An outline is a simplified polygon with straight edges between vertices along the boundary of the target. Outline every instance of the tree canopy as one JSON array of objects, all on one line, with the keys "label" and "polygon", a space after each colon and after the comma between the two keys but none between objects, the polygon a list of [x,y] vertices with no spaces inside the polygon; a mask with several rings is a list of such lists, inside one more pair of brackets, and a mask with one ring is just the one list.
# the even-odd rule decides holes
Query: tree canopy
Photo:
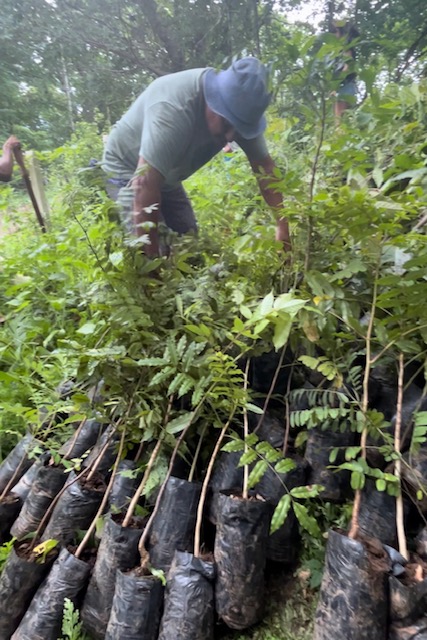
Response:
[{"label": "tree canopy", "polygon": [[[351,19],[360,31],[358,46],[360,68],[371,68],[371,77],[383,82],[387,79],[406,82],[425,75],[427,48],[427,6],[423,0],[387,2],[383,0],[313,0],[311,6],[317,17],[315,24],[307,11],[307,3],[302,0],[210,0],[145,0],[141,3],[129,0],[4,0],[0,20],[0,79],[2,85],[0,131],[3,139],[13,132],[21,136],[25,142],[37,148],[50,148],[66,141],[78,121],[97,122],[100,130],[107,129],[153,77],[187,68],[207,66],[225,67],[235,56],[250,54],[259,56],[266,62],[274,61],[282,83],[290,85],[298,81],[301,65],[307,65],[306,37],[327,30],[333,19]],[[288,11],[305,10],[297,24],[287,21]]]}]

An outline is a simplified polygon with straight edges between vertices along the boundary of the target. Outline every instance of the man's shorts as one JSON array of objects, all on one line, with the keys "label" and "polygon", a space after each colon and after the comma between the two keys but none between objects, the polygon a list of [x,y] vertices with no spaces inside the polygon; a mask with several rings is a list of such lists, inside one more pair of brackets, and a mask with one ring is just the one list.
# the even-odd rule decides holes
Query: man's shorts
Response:
[{"label": "man's shorts", "polygon": [[[161,191],[162,203],[161,202],[162,219],[169,228],[179,234],[184,234],[192,231],[197,234],[197,223],[191,203],[181,183],[173,189]],[[133,210],[134,190],[130,185],[130,181],[111,178],[107,180],[107,191],[110,197],[118,203],[121,219],[127,231],[131,234],[133,233]]]},{"label": "man's shorts", "polygon": [[357,89],[357,85],[355,80],[351,80],[347,81],[344,81],[340,86],[337,91],[336,96],[339,101],[347,102],[352,105],[356,103]]}]

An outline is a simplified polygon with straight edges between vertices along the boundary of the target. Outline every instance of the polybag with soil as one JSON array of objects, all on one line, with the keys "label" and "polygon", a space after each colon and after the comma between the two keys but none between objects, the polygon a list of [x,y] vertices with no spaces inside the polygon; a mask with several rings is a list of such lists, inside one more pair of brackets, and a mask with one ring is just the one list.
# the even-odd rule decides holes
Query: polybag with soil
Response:
[{"label": "polybag with soil", "polygon": [[64,472],[65,469],[47,465],[45,466],[40,466],[30,491],[20,512],[11,529],[11,534],[20,540],[29,533],[36,531],[48,508],[65,483],[67,477]]},{"label": "polybag with soil", "polygon": [[115,432],[114,427],[110,426],[101,436],[83,463],[83,468],[91,468],[95,463],[99,473],[106,473],[113,465],[116,458],[119,438]]},{"label": "polybag with soil", "polygon": [[355,434],[347,430],[342,433],[330,430],[323,430],[320,428],[316,427],[308,430],[308,435],[305,454],[305,458],[308,462],[310,466],[307,481],[310,484],[318,484],[324,487],[321,493],[321,498],[335,502],[340,502],[345,500],[349,485],[349,472],[346,470],[337,470],[329,468],[331,465],[329,459],[331,451],[335,448],[339,448],[339,452],[334,465],[339,465],[344,462],[344,455],[345,449],[355,443]]},{"label": "polybag with soil", "polygon": [[[244,470],[243,466],[239,466],[239,464],[242,452],[222,452],[216,461],[213,473],[209,483],[211,494],[208,504],[207,513],[209,520],[216,525],[218,502],[219,495],[221,491],[233,492],[237,494],[242,491],[243,484]],[[249,412],[248,417],[249,429],[251,432],[256,429],[260,441],[265,441],[275,448],[283,448],[285,430],[283,420],[281,421],[270,411],[265,413],[261,422],[259,424],[259,415]],[[263,495],[262,491],[259,492]]]},{"label": "polybag with soil", "polygon": [[97,473],[90,481],[83,477],[76,480],[75,472],[72,472],[66,486],[65,490],[59,499],[53,510],[52,514],[43,534],[42,541],[53,538],[65,544],[71,542],[76,530],[86,530],[90,525],[102,499],[103,494],[105,491],[105,484],[102,478]]},{"label": "polybag with soil", "polygon": [[59,451],[60,455],[64,456],[66,459],[81,458],[83,454],[94,446],[102,433],[103,425],[95,419],[89,419],[77,428],[75,433],[63,444]]},{"label": "polybag with soil", "polygon": [[[294,458],[295,468],[286,473],[278,473],[269,467],[259,483],[255,486],[254,491],[258,493],[275,507],[286,493],[296,487],[305,485],[307,472],[307,463],[304,459],[298,458]],[[296,517],[292,509],[290,509],[286,519],[282,526],[275,532],[269,536],[267,542],[266,555],[267,559],[275,562],[287,564],[291,563],[296,559],[300,537],[298,522]]]},{"label": "polybag with soil", "polygon": [[170,567],[174,556],[175,550],[188,551],[192,549],[194,544],[194,533],[197,513],[197,509],[201,491],[201,485],[189,482],[185,480],[171,476],[167,482],[158,511],[154,518],[149,531],[149,543],[148,547],[151,565],[157,569],[162,569],[166,574]]},{"label": "polybag with soil", "polygon": [[125,572],[118,570],[116,576],[115,591],[111,611],[105,636],[105,640],[157,640],[163,603],[163,587],[160,580],[152,575],[138,575],[136,571]]},{"label": "polybag with soil", "polygon": [[32,434],[27,433],[16,445],[0,465],[0,493],[2,493],[12,479],[15,485],[29,468],[33,464],[34,460],[29,458],[28,454],[34,447],[37,441]]},{"label": "polybag with soil", "polygon": [[13,493],[19,496],[23,504],[30,491],[36,476],[37,476],[40,467],[46,464],[50,457],[50,453],[46,452],[40,456],[36,458],[34,462],[20,479],[13,487]]},{"label": "polybag with soil", "polygon": [[218,502],[218,512],[214,554],[217,570],[217,579],[215,587],[216,609],[220,618],[232,629],[245,629],[260,620],[264,607],[264,572],[266,560],[266,549],[272,510],[272,505],[262,499],[251,498],[246,501],[240,497],[221,493]]},{"label": "polybag with soil", "polygon": [[0,500],[0,544],[1,544],[10,538],[10,529],[19,513],[22,503],[20,497],[11,492]]},{"label": "polybag with soil", "polygon": [[373,480],[368,479],[362,491],[358,521],[359,525],[359,529],[363,535],[377,538],[384,544],[394,547],[397,543],[396,514],[396,498],[390,495],[385,491],[379,492]]},{"label": "polybag with soil", "polygon": [[39,586],[48,572],[56,554],[52,552],[43,562],[37,562],[28,550],[29,542],[15,544],[6,562],[0,577],[0,639],[8,640],[18,626]]},{"label": "polybag with soil", "polygon": [[413,564],[408,566],[398,578],[392,575],[389,579],[390,599],[390,624],[388,640],[427,640],[427,579],[422,577],[409,576],[409,572],[410,567],[414,568]]},{"label": "polybag with soil", "polygon": [[387,640],[388,591],[388,572],[390,568],[390,562],[380,542],[373,539],[366,544],[335,531],[329,530],[324,570],[316,614],[313,640]]},{"label": "polybag with soil", "polygon": [[238,467],[241,456],[241,452],[221,452],[216,462],[209,485],[211,492],[211,496],[208,505],[207,511],[209,520],[215,525],[217,521],[218,503],[220,492],[229,490],[238,493],[242,491],[243,481],[243,467]]},{"label": "polybag with soil", "polygon": [[198,558],[188,552],[182,552],[176,551],[168,576],[165,598],[165,605],[160,627],[159,640],[214,640],[214,597],[213,582],[215,575],[215,569],[212,562]]},{"label": "polybag with soil", "polygon": [[116,574],[118,569],[125,571],[133,568],[139,559],[138,548],[138,543],[142,533],[142,524],[138,528],[130,527],[123,527],[114,521],[113,517],[109,516],[106,519],[96,561],[85,597],[81,613],[84,628],[96,639],[103,639],[106,631],[114,595]]},{"label": "polybag with soil", "polygon": [[117,513],[126,508],[135,492],[136,488],[139,483],[139,479],[137,476],[133,477],[129,477],[129,475],[123,475],[123,472],[135,471],[136,465],[132,460],[122,460],[119,463],[114,479],[111,491],[108,500],[110,510]]},{"label": "polybag with soil", "polygon": [[75,603],[77,597],[85,587],[90,573],[90,566],[82,560],[78,559],[67,549],[63,547],[58,558],[54,563],[51,570],[46,579],[39,588],[21,622],[13,635],[11,640],[57,640],[60,635],[63,615],[64,599],[68,598]]}]

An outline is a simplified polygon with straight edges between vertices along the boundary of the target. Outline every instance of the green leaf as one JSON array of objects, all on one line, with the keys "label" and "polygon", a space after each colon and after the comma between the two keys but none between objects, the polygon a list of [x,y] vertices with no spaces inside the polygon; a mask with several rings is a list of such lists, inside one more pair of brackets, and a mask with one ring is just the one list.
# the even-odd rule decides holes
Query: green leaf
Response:
[{"label": "green leaf", "polygon": [[282,347],[287,343],[292,325],[292,320],[290,316],[286,315],[280,314],[275,323],[273,339],[273,343],[276,350],[280,349]]},{"label": "green leaf", "polygon": [[89,322],[80,327],[77,331],[77,333],[84,335],[88,335],[93,334],[96,330],[97,325],[95,323]]},{"label": "green leaf", "polygon": [[274,295],[271,291],[270,293],[266,295],[262,301],[259,306],[260,315],[263,316],[267,315],[273,308],[274,299]]},{"label": "green leaf", "polygon": [[251,471],[248,478],[248,488],[251,488],[258,484],[264,475],[268,468],[268,462],[264,460],[259,460]]},{"label": "green leaf", "polygon": [[290,493],[293,498],[301,498],[305,499],[317,497],[323,488],[321,485],[307,485],[293,488]]},{"label": "green leaf", "polygon": [[296,465],[293,459],[287,458],[288,459],[283,459],[278,462],[275,465],[275,471],[278,473],[285,474],[290,472],[291,471],[296,468]]},{"label": "green leaf", "polygon": [[117,267],[118,266],[123,263],[123,251],[119,251],[109,254],[109,259],[112,264]]},{"label": "green leaf", "polygon": [[318,524],[315,518],[309,515],[307,508],[303,505],[297,502],[293,502],[293,509],[296,516],[301,527],[314,537],[320,539],[322,535]]},{"label": "green leaf", "polygon": [[221,449],[222,451],[231,453],[232,452],[239,452],[245,449],[245,443],[241,440],[232,440],[224,445]]},{"label": "green leaf", "polygon": [[241,456],[240,460],[238,465],[239,467],[251,464],[253,462],[257,459],[257,454],[255,450],[250,449]]},{"label": "green leaf", "polygon": [[190,423],[194,415],[194,411],[190,411],[192,412],[187,412],[182,414],[168,423],[166,427],[166,432],[173,435],[179,433],[185,429]]},{"label": "green leaf", "polygon": [[246,410],[256,414],[259,415],[263,415],[264,412],[263,409],[256,405],[252,403],[248,402],[245,406]]},{"label": "green leaf", "polygon": [[385,480],[381,478],[380,478],[376,480],[376,488],[379,492],[383,492],[386,490],[387,486],[387,484]]},{"label": "green leaf", "polygon": [[164,571],[160,569],[156,569],[152,567],[150,569],[150,573],[161,582],[161,584],[165,587],[167,583],[166,578]]},{"label": "green leaf", "polygon": [[270,534],[272,534],[276,531],[283,525],[286,520],[289,510],[291,503],[291,497],[289,494],[285,494],[280,500],[274,511],[271,522],[270,529]]}]

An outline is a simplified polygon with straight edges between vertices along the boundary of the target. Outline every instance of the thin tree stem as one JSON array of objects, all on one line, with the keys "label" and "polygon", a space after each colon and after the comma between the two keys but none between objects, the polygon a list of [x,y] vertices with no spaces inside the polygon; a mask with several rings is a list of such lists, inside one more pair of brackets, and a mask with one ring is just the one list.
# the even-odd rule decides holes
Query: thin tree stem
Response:
[{"label": "thin tree stem", "polygon": [[202,523],[203,512],[208,486],[212,473],[214,464],[220,449],[222,442],[233,417],[235,410],[232,414],[222,429],[217,441],[210,460],[203,483],[197,511],[197,515],[195,531],[194,550],[194,556],[199,558],[200,554],[201,527]]},{"label": "thin tree stem", "polygon": [[193,459],[192,464],[188,478],[188,482],[193,482],[194,477],[198,459],[199,457],[203,441],[207,428],[207,424],[205,424],[202,430],[202,432],[199,439]]},{"label": "thin tree stem", "polygon": [[[378,292],[378,278],[379,262],[377,262],[371,307],[365,342],[366,344],[366,358],[363,383],[362,413],[364,421],[364,427],[361,436],[360,447],[361,445],[361,457],[366,460],[366,446],[368,433],[367,418],[367,413],[369,401],[369,379],[372,365],[371,354],[371,343],[375,317],[376,304]],[[361,501],[361,489],[355,490],[355,496],[352,513],[351,524],[349,534],[349,538],[354,539],[357,537],[359,529],[359,521],[358,523]]]},{"label": "thin tree stem", "polygon": [[398,456],[395,465],[395,475],[399,482],[400,492],[396,499],[396,524],[399,548],[400,553],[409,561],[404,524],[403,498],[401,488],[401,460],[400,456],[401,450],[401,438],[402,416],[404,376],[404,360],[403,353],[399,353],[399,360],[398,385],[397,407],[394,442],[394,449]]},{"label": "thin tree stem", "polygon": [[[244,468],[243,489],[242,496],[244,500],[248,500],[248,489],[249,469],[249,465],[245,463]],[[244,449],[245,455],[248,451],[248,446],[246,442],[247,438],[249,434],[247,410],[245,405],[243,409],[244,440],[245,442]],[[250,359],[248,359],[246,365],[244,376],[244,391],[247,392],[248,382],[248,374],[250,363]]]}]

